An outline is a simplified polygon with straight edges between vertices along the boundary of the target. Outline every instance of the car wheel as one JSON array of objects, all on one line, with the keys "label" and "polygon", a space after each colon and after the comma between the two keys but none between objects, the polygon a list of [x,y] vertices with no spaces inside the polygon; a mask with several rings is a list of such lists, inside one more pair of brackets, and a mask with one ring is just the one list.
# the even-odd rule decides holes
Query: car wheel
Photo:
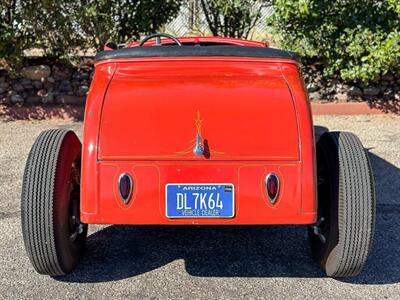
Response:
[{"label": "car wheel", "polygon": [[361,271],[369,254],[373,240],[375,221],[375,197],[374,182],[371,167],[368,156],[359,139],[353,134],[345,132],[326,132],[321,137],[316,146],[317,159],[318,201],[318,217],[316,223],[308,227],[309,238],[312,254],[325,271],[328,276],[337,277],[344,277],[358,275]]},{"label": "car wheel", "polygon": [[33,145],[26,163],[22,187],[21,210],[22,231],[26,250],[32,264],[38,273],[54,276],[63,275],[72,271],[83,254],[87,231],[87,225],[81,223],[79,206],[80,198],[80,172],[81,144],[74,132],[61,129],[43,131]]}]

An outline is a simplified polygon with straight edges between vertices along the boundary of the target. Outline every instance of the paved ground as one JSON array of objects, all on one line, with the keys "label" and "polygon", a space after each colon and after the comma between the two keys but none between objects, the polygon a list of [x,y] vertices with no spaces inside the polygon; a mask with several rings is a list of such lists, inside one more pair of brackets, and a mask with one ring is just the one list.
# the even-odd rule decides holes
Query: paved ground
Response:
[{"label": "paved ground", "polygon": [[86,257],[72,275],[56,279],[36,274],[30,264],[24,250],[20,228],[20,211],[19,202],[22,173],[27,153],[36,136],[44,129],[65,126],[80,131],[82,123],[57,123],[53,121],[29,122],[0,122],[0,298],[101,298],[196,298],[203,299],[226,298],[341,298],[349,299],[372,298],[400,298],[400,118],[381,116],[335,117],[323,116],[315,118],[320,130],[326,128],[352,131],[359,135],[365,146],[369,149],[377,185],[377,221],[376,238],[372,254],[363,273],[358,277],[342,281],[324,277],[322,273],[309,257],[305,226],[241,227],[179,227],[91,226]]}]

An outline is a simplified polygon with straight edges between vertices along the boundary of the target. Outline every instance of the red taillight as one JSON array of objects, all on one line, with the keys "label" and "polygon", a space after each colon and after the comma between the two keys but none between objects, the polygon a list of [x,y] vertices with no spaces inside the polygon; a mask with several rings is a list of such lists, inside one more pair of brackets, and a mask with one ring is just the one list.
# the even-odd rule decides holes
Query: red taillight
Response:
[{"label": "red taillight", "polygon": [[129,201],[132,193],[133,183],[132,179],[130,175],[126,173],[122,174],[121,174],[118,181],[118,187],[120,196],[125,204],[127,204]]},{"label": "red taillight", "polygon": [[267,175],[265,181],[268,198],[271,204],[274,204],[278,198],[280,185],[278,176],[276,174],[272,173],[271,173]]}]

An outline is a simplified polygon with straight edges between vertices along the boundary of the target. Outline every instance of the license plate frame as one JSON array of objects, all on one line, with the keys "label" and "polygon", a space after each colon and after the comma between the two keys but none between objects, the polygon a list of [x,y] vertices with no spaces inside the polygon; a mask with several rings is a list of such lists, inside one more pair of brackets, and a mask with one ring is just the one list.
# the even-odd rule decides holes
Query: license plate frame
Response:
[{"label": "license plate frame", "polygon": [[[191,218],[206,218],[229,219],[235,217],[235,189],[234,184],[230,183],[168,183],[165,187],[165,216],[170,219]],[[180,215],[172,213],[170,213],[174,210],[169,207],[169,203],[171,203],[177,205],[177,191],[171,191],[171,188],[177,188],[183,192],[184,192],[184,187],[190,187],[190,189],[187,189],[186,196],[191,192],[215,193],[211,190],[205,192],[204,187],[214,187],[218,188],[214,191],[220,192],[224,192],[222,197],[226,196],[229,199],[222,198],[221,201],[222,205],[228,205],[227,213],[224,213],[223,209],[208,208],[207,211],[213,211],[215,214],[217,210],[223,214],[214,215],[208,214],[204,214],[204,212],[201,208],[191,209],[192,213],[188,215],[188,210],[185,210],[185,213]],[[169,202],[168,200],[169,191],[175,198],[175,202],[172,198]],[[205,196],[209,199],[212,196]],[[208,199],[208,204],[211,202]],[[179,211],[176,208],[175,211]],[[193,211],[197,210],[197,212]],[[193,195],[190,196],[194,197]],[[183,209],[179,210],[182,211]]]}]

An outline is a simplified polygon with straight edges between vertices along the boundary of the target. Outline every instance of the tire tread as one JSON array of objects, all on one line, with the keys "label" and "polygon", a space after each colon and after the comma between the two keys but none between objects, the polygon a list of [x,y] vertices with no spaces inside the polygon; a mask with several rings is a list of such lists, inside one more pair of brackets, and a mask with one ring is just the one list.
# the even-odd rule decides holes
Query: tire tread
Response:
[{"label": "tire tread", "polygon": [[344,277],[357,275],[361,272],[372,246],[375,220],[375,197],[373,176],[367,152],[364,149],[359,139],[353,134],[346,132],[327,132],[337,148],[339,163],[339,206],[338,219],[339,233],[337,249],[336,253],[339,263],[335,271],[328,275],[334,277]]},{"label": "tire tread", "polygon": [[24,174],[23,180],[21,200],[21,214],[22,230],[25,243],[25,247],[32,264],[38,273],[54,276],[64,275],[57,253],[54,237],[53,201],[54,193],[54,183],[56,179],[56,175],[57,161],[64,137],[68,134],[69,130],[59,129],[53,129],[42,132],[38,137],[33,145],[28,157]]}]

